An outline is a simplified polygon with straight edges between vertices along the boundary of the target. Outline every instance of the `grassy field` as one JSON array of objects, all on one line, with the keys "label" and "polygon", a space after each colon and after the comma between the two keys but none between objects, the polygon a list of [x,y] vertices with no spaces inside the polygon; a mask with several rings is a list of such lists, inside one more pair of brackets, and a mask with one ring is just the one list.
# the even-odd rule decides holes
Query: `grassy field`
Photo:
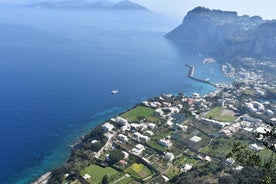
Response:
[{"label": "grassy field", "polygon": [[154,109],[148,107],[140,106],[139,106],[127,112],[120,117],[122,117],[130,121],[134,122],[138,122],[143,119],[148,119],[150,121],[156,121],[159,119],[153,116],[154,110]]},{"label": "grassy field", "polygon": [[[217,139],[213,140],[209,146],[207,146],[200,151],[201,152],[207,154],[213,155],[216,156],[220,156],[224,157],[231,151],[233,144],[235,140],[234,138],[228,139],[222,138]],[[242,141],[242,144],[248,145],[247,141]]]},{"label": "grassy field", "polygon": [[104,175],[108,175],[110,177],[114,175],[118,174],[118,171],[110,167],[103,168],[99,166],[95,165],[92,165],[86,168],[82,171],[81,170],[81,175],[84,176],[85,174],[89,174],[91,177],[92,178],[87,181],[92,184],[97,183],[95,184],[101,183],[101,181],[104,176]]},{"label": "grassy field", "polygon": [[232,111],[225,109],[221,107],[216,107],[214,108],[206,114],[206,118],[209,118],[224,122],[233,122],[235,119],[235,117]]},{"label": "grassy field", "polygon": [[179,168],[178,168],[174,166],[170,166],[168,170],[166,171],[165,175],[170,179],[171,179],[175,176],[179,174]]},{"label": "grassy field", "polygon": [[149,146],[156,149],[161,151],[164,152],[168,149],[168,148],[161,145],[156,141],[155,140],[151,140],[146,144]]},{"label": "grassy field", "polygon": [[116,184],[126,184],[130,183],[133,179],[132,177],[125,177],[125,178],[121,180]]},{"label": "grassy field", "polygon": [[132,177],[139,179],[143,179],[151,175],[152,173],[147,167],[142,164],[135,163],[133,164],[126,169],[125,172],[129,173]]}]

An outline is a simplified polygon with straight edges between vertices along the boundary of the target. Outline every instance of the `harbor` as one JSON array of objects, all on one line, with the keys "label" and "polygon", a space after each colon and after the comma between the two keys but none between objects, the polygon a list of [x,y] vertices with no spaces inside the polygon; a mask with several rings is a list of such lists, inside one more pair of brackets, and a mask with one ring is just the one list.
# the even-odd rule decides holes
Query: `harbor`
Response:
[{"label": "harbor", "polygon": [[195,67],[191,65],[185,64],[185,67],[186,65],[189,69],[187,76],[188,77],[196,81],[207,84],[212,85],[212,86],[217,87],[217,85],[211,82],[207,79],[205,80],[194,77]]}]

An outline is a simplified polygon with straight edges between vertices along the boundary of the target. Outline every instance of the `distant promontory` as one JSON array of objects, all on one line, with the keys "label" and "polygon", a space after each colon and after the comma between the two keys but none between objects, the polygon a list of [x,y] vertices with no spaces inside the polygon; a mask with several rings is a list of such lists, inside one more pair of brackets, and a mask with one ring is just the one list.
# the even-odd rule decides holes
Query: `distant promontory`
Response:
[{"label": "distant promontory", "polygon": [[91,9],[104,10],[108,9],[109,10],[139,10],[148,11],[148,9],[141,5],[132,2],[128,0],[124,0],[115,2],[107,0],[61,0],[59,1],[50,2],[46,1],[41,1],[38,3],[31,3],[28,5],[32,7],[43,8],[62,9],[68,9],[83,10],[87,9],[87,10]]},{"label": "distant promontory", "polygon": [[197,50],[199,52],[204,52],[219,57],[226,58],[230,58],[234,56],[249,57],[276,57],[276,20],[264,20],[258,16],[247,16],[249,15],[238,16],[237,12],[216,10],[212,10],[202,7],[197,7],[187,13],[184,18],[182,24],[167,34],[166,37],[176,43],[180,48]]}]

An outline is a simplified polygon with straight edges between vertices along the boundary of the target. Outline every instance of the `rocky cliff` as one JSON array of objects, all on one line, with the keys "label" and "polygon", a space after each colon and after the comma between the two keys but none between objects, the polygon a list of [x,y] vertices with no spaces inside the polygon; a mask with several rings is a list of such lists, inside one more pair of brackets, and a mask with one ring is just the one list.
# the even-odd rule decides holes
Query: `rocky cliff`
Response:
[{"label": "rocky cliff", "polygon": [[176,43],[182,48],[191,48],[217,56],[226,57],[240,56],[261,57],[265,56],[276,57],[276,21],[267,21],[258,16],[251,17],[246,15],[242,16],[238,16],[237,12],[224,11],[218,10],[212,10],[201,7],[197,7],[189,12],[184,18],[182,24],[166,35],[166,37]]}]

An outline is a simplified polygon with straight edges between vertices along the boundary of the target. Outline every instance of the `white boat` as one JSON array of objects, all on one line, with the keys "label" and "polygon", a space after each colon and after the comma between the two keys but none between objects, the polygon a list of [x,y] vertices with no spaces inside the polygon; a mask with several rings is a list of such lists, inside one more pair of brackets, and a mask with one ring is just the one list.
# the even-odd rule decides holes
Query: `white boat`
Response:
[{"label": "white boat", "polygon": [[120,91],[116,90],[113,90],[112,89],[111,94],[116,94]]}]

